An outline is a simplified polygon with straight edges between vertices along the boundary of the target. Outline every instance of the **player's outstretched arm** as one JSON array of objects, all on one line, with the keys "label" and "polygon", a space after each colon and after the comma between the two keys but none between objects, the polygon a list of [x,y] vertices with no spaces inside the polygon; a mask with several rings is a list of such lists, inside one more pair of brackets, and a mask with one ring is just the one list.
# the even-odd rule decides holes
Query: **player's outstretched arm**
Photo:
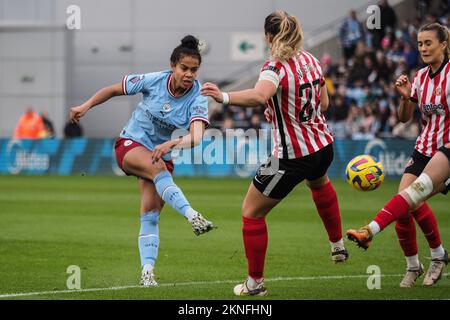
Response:
[{"label": "player's outstretched arm", "polygon": [[155,147],[153,154],[153,163],[155,163],[164,155],[169,152],[176,147],[181,149],[188,148],[192,148],[200,144],[206,127],[204,122],[200,120],[194,121],[190,124],[190,129],[188,134],[178,139],[171,140],[161,144]]},{"label": "player's outstretched arm", "polygon": [[103,88],[97,92],[89,99],[80,106],[72,107],[70,110],[70,120],[75,123],[78,123],[81,118],[87,113],[87,111],[95,106],[105,102],[111,98],[115,96],[124,95],[121,82],[116,84]]},{"label": "player's outstretched arm", "polygon": [[271,82],[271,81],[265,80],[258,81],[253,89],[249,89],[238,91],[231,92],[227,93],[221,92],[219,88],[213,83],[205,83],[202,87],[201,92],[203,95],[212,97],[216,102],[227,104],[235,105],[245,107],[258,107],[266,104],[269,99],[275,94],[277,89],[274,83]]}]

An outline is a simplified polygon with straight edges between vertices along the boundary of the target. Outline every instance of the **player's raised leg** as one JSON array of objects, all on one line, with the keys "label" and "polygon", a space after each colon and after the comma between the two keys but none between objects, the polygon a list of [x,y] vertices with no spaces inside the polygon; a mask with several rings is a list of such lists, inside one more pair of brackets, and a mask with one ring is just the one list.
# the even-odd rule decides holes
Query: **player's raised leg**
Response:
[{"label": "player's raised leg", "polygon": [[337,195],[333,186],[326,173],[325,175],[317,179],[311,181],[307,180],[306,183],[311,190],[313,199],[320,217],[326,229],[331,247],[331,259],[336,263],[347,261],[348,253],[344,245],[342,234],[342,230],[340,213]]},{"label": "player's raised leg", "polygon": [[201,214],[192,208],[181,190],[174,182],[171,175],[167,170],[164,161],[160,160],[152,164],[152,152],[143,147],[136,147],[128,152],[125,156],[122,165],[125,172],[148,180],[152,180],[155,185],[158,195],[167,203],[188,220],[192,227],[195,234],[198,235],[205,233],[213,229],[214,225],[209,221],[204,218]]},{"label": "player's raised leg", "polygon": [[[422,203],[435,194],[448,189],[450,173],[450,142],[445,147],[441,148],[431,159],[420,176],[407,188],[396,195],[387,203],[370,224],[357,230],[348,230],[347,233],[349,239],[356,242],[359,246],[367,249],[373,237],[394,221],[405,217],[409,214],[411,210],[415,210]],[[444,264],[448,264],[448,256],[441,259]],[[432,281],[436,282],[437,278]]]},{"label": "player's raised leg", "polygon": [[158,225],[160,217],[160,213],[164,205],[164,202],[158,194],[153,182],[145,179],[139,179],[139,186],[141,197],[140,220],[140,229],[139,233],[138,244],[141,262],[141,271],[142,269],[141,282],[141,286],[156,286],[158,285],[155,279],[154,270],[155,263],[158,255],[159,241],[159,229]]},{"label": "player's raised leg", "polygon": [[279,203],[282,199],[272,199],[262,194],[252,183],[249,188],[243,203],[242,212],[243,226],[242,230],[244,246],[248,264],[248,277],[243,283],[239,284],[234,287],[234,294],[241,296],[263,296],[267,295],[267,290],[264,285],[264,266],[268,240],[268,235],[265,217],[271,209]]}]

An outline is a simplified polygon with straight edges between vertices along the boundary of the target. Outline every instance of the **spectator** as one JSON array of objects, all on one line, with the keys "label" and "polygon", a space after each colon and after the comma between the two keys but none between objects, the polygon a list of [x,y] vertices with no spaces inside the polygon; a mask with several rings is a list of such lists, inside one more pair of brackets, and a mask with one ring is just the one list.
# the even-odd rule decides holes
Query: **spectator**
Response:
[{"label": "spectator", "polygon": [[379,4],[381,11],[380,9],[381,17],[381,28],[384,29],[387,27],[393,28],[394,30],[397,24],[397,17],[395,12],[393,8],[389,5],[388,0],[381,0]]},{"label": "spectator", "polygon": [[234,127],[234,121],[232,117],[228,116],[226,116],[223,121],[221,129],[224,133],[227,129],[233,129]]},{"label": "spectator", "polygon": [[262,129],[261,118],[259,114],[255,113],[254,112],[250,119],[250,126],[246,129],[254,129],[258,131],[260,129]]},{"label": "spectator", "polygon": [[348,116],[349,111],[349,107],[344,98],[340,95],[336,95],[335,99],[333,101],[327,111],[326,117],[330,119],[329,123],[331,131],[336,138],[345,138],[346,134],[346,120]]},{"label": "spectator", "polygon": [[41,117],[35,112],[32,107],[28,107],[24,114],[20,118],[18,122],[14,131],[13,138],[16,139],[39,139],[44,137],[46,132],[44,124]]},{"label": "spectator", "polygon": [[[391,110],[389,107],[387,100],[384,98],[380,100],[379,100],[377,104],[378,106],[378,111],[376,115],[376,134],[377,136],[382,138],[391,136],[392,126],[391,128],[389,120],[391,116]],[[396,112],[395,109],[394,112]]]},{"label": "spectator", "polygon": [[412,46],[409,42],[405,42],[404,47],[403,53],[403,57],[406,63],[409,70],[413,69],[417,67],[418,67],[418,60],[419,56],[418,51],[414,48]]},{"label": "spectator", "polygon": [[[399,121],[397,111],[399,97],[394,85],[394,79],[401,74],[408,74],[411,80],[422,63],[417,50],[417,30],[423,24],[425,19],[436,19],[446,25],[450,15],[447,10],[437,10],[442,16],[424,15],[397,22],[396,14],[386,1],[379,1],[382,17],[381,25],[384,37],[379,37],[376,45],[373,30],[364,29],[362,38],[355,42],[354,48],[349,49],[352,53],[344,54],[340,61],[333,62],[329,54],[324,54],[321,59],[321,65],[327,90],[330,98],[330,107],[324,115],[329,121],[330,128],[336,137],[353,137],[361,138],[370,136],[362,132],[361,125],[365,119],[366,124],[370,122],[371,116],[364,117],[364,111],[367,115],[366,106],[370,106],[372,115],[375,119],[370,128],[370,133],[382,138],[392,137],[394,128],[398,137],[406,137],[411,136],[400,126],[396,128]],[[228,109],[229,115],[232,119],[232,126],[236,128],[249,128],[253,112],[262,116],[263,111],[258,109],[246,110],[231,105]],[[356,15],[353,10],[342,24],[340,31],[345,29],[344,22],[356,21]],[[222,127],[222,121],[227,115],[221,110],[216,119],[218,128]],[[420,122],[406,126],[406,130],[410,129],[414,132],[416,125],[420,126]],[[444,6],[448,6],[449,1],[443,0]],[[354,119],[355,125],[349,120]]]},{"label": "spectator", "polygon": [[377,50],[375,54],[376,58],[376,65],[378,78],[376,79],[379,81],[388,82],[391,76],[391,74],[393,70],[390,70],[387,64],[384,52],[381,50]]},{"label": "spectator", "polygon": [[363,107],[363,104],[367,96],[367,93],[362,86],[363,86],[363,81],[361,80],[356,80],[353,87],[348,87],[346,91],[347,97],[355,101],[358,107]]},{"label": "spectator", "polygon": [[45,129],[45,137],[48,138],[53,138],[55,137],[55,133],[53,124],[51,120],[49,119],[47,111],[43,111],[41,114],[41,116]]},{"label": "spectator", "polygon": [[370,103],[366,102],[363,107],[363,113],[364,117],[359,129],[359,132],[364,139],[373,139],[374,137],[374,133],[376,129],[375,123],[376,121],[372,107]]},{"label": "spectator", "polygon": [[355,10],[350,10],[349,15],[342,23],[339,30],[339,36],[341,45],[343,50],[343,54],[346,60],[351,59],[355,51],[356,47],[359,42],[364,40],[364,30],[362,25],[357,19]]},{"label": "spectator", "polygon": [[392,60],[396,63],[398,63],[403,60],[404,60],[404,54],[403,49],[401,46],[400,41],[396,40],[394,40],[392,44],[392,45],[391,49],[387,52],[386,57],[387,59],[391,59]]},{"label": "spectator", "polygon": [[425,18],[427,24],[428,23],[439,23],[439,19],[438,19],[437,15],[436,15],[433,13],[429,13],[428,15],[427,13],[426,20]]},{"label": "spectator", "polygon": [[66,124],[64,128],[64,135],[66,139],[76,138],[84,136],[83,135],[83,130],[79,123],[74,123],[69,120]]},{"label": "spectator", "polygon": [[380,29],[372,29],[373,39],[373,43],[376,48],[380,48],[382,39],[385,37],[387,27],[391,30],[395,29],[397,22],[397,17],[395,12],[391,6],[389,5],[388,0],[381,0],[378,4],[380,8]]},{"label": "spectator", "polygon": [[356,103],[352,102],[349,109],[348,115],[346,121],[347,122],[346,129],[347,129],[346,134],[347,137],[353,138],[354,133],[357,133],[363,121],[363,114],[362,109],[357,106]]}]

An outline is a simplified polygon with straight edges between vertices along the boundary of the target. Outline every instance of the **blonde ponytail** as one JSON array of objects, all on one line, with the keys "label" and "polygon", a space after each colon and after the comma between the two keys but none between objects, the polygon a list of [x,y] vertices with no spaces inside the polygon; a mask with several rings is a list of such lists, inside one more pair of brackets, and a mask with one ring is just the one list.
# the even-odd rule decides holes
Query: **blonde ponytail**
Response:
[{"label": "blonde ponytail", "polygon": [[265,33],[273,36],[270,51],[271,55],[277,60],[283,61],[284,60],[288,60],[295,55],[302,49],[303,43],[303,33],[299,22],[296,17],[290,15],[283,11],[275,11],[266,18],[265,25]]},{"label": "blonde ponytail", "polygon": [[450,57],[450,31],[448,27],[447,26],[443,26],[445,30],[447,36],[446,37],[447,46],[446,47],[446,54],[449,59]]}]

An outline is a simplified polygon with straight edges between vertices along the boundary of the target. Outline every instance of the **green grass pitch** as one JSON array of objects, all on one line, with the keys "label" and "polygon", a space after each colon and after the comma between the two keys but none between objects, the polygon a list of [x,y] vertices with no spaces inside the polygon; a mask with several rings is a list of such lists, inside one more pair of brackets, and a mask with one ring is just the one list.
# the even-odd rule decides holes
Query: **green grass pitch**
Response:
[{"label": "green grass pitch", "polygon": [[[232,287],[246,277],[246,266],[241,235],[241,204],[251,179],[221,179],[175,178],[193,206],[216,224],[218,229],[196,238],[185,219],[168,206],[163,211],[160,223],[160,249],[155,271],[160,286],[155,288],[139,288],[140,266],[137,246],[139,197],[136,179],[131,177],[81,176],[66,177],[44,176],[0,176],[0,299],[215,299],[219,300],[243,299],[232,294]],[[420,282],[412,289],[399,289],[399,283],[405,268],[405,262],[392,225],[377,237],[369,250],[364,251],[347,241],[350,258],[345,264],[334,265],[330,259],[330,250],[325,231],[315,209],[309,190],[301,183],[268,217],[269,243],[266,260],[265,275],[269,294],[266,299],[450,299],[450,281],[447,270],[441,281],[433,287],[423,288]],[[398,181],[385,181],[378,191],[364,193],[353,190],[343,181],[337,179],[334,184],[338,194],[344,230],[366,224],[397,190]],[[439,222],[443,242],[450,248],[450,198],[440,195],[430,201]],[[66,281],[70,275],[66,271],[71,264],[81,267],[81,291],[68,291]],[[382,273],[380,289],[369,290],[367,267],[377,265]],[[430,253],[419,227],[417,231],[422,264],[428,267]]]}]

